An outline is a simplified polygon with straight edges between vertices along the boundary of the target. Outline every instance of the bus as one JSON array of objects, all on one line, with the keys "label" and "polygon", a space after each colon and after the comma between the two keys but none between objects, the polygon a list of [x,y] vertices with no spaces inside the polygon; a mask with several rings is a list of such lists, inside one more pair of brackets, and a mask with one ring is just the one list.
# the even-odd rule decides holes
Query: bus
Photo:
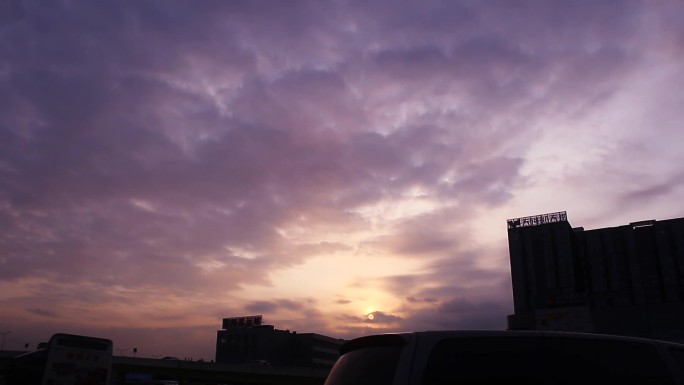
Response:
[{"label": "bus", "polygon": [[17,357],[10,363],[6,375],[6,385],[109,385],[112,359],[113,346],[111,340],[101,338],[59,333],[50,338],[47,348],[24,354]]}]

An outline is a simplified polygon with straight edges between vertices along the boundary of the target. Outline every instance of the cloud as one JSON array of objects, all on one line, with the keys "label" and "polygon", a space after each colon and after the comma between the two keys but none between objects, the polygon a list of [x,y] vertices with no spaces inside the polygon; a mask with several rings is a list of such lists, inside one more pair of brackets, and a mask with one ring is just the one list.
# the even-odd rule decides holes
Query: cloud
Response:
[{"label": "cloud", "polygon": [[466,330],[478,330],[497,329],[501,330],[506,328],[506,316],[510,309],[504,304],[500,302],[482,302],[474,303],[461,298],[451,298],[442,302],[435,308],[413,314],[411,318],[406,320],[404,324],[409,330],[453,330],[457,329]]},{"label": "cloud", "polygon": [[359,328],[362,326],[353,326],[359,324],[373,325],[378,324],[383,328],[396,327],[403,320],[400,316],[381,311],[374,311],[367,314],[361,315],[340,314],[337,318],[343,323],[351,326],[351,328]]},{"label": "cloud", "polygon": [[402,318],[396,315],[390,314],[380,311],[375,311],[367,315],[367,321],[374,323],[386,323],[384,324],[394,323],[398,322],[402,320]]},{"label": "cloud", "polygon": [[411,303],[419,303],[423,302],[428,303],[434,303],[438,301],[434,298],[417,298],[410,296],[412,297],[407,297],[406,300]]},{"label": "cloud", "polygon": [[[429,327],[500,327],[512,309],[505,235],[490,223],[546,207],[571,210],[588,225],[630,216],[678,215],[668,202],[681,201],[680,101],[681,65],[681,6],[581,1],[501,3],[431,2],[397,5],[387,1],[370,4],[296,2],[171,4],[154,2],[122,4],[10,2],[1,6],[0,53],[0,272],[1,301],[15,325],[51,317],[58,327],[77,321],[68,314],[88,314],[88,308],[135,326],[124,333],[170,335],[166,331],[155,334],[145,319],[153,319],[160,328],[196,328],[245,311],[269,314],[276,326],[347,334]],[[332,297],[326,298],[312,287],[310,296],[274,284],[293,272]],[[345,327],[343,315],[367,312],[371,296],[381,310],[372,326],[364,322]],[[379,262],[411,267],[397,274],[368,269]],[[79,327],[112,327],[91,313]],[[356,295],[353,285],[360,282],[377,292]],[[304,271],[312,260],[327,271]],[[336,275],[322,284],[325,273]]]},{"label": "cloud", "polygon": [[308,304],[286,299],[281,299],[277,301],[257,301],[250,303],[246,304],[245,308],[248,312],[259,313],[272,313],[279,309],[284,309],[298,311],[304,310]]},{"label": "cloud", "polygon": [[42,317],[57,317],[58,315],[57,313],[51,310],[42,309],[38,308],[35,308],[31,309],[27,309],[29,312]]}]

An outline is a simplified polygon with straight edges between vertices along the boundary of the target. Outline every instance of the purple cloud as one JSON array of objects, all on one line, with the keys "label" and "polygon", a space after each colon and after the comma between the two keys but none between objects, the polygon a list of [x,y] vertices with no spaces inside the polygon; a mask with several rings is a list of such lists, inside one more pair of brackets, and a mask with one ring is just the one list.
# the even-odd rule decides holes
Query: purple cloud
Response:
[{"label": "purple cloud", "polygon": [[[670,204],[682,199],[679,107],[684,94],[673,84],[682,84],[682,6],[671,4],[645,7],[637,2],[447,2],[395,3],[237,2],[99,4],[10,2],[0,5],[0,287],[0,306],[8,312],[0,327],[30,335],[30,327],[59,330],[71,327],[133,341],[148,333],[159,347],[172,331],[191,330],[207,342],[224,317],[260,311],[278,327],[352,336],[356,333],[448,327],[503,327],[511,302],[504,222],[507,217],[568,209],[587,226],[603,221],[630,222],[626,216],[684,215]],[[384,293],[374,325],[344,325],[345,315],[367,312],[360,298],[345,291],[357,281]],[[369,271],[374,260],[417,266],[400,272]],[[276,286],[289,274],[298,274],[300,288]],[[97,318],[123,317],[131,328],[121,329]],[[491,229],[491,218],[500,218],[501,229]],[[85,313],[83,320],[68,317]]]}]

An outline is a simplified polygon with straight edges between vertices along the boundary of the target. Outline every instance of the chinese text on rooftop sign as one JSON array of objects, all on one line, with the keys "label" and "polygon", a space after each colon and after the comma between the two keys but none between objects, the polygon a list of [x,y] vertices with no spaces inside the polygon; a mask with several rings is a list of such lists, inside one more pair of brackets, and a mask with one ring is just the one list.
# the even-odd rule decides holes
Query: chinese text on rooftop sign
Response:
[{"label": "chinese text on rooftop sign", "polygon": [[508,220],[508,229],[512,229],[520,227],[524,227],[535,226],[548,223],[563,222],[567,222],[567,213],[564,211],[561,212],[551,213],[532,216]]}]

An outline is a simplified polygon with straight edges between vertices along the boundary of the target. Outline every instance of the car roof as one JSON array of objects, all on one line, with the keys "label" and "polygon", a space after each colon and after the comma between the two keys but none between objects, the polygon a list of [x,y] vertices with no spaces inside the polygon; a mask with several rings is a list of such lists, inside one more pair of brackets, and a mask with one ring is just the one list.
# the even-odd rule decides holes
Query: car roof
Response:
[{"label": "car roof", "polygon": [[636,337],[600,334],[557,331],[521,331],[499,330],[443,330],[439,331],[425,331],[381,334],[365,336],[353,339],[342,345],[340,349],[340,354],[366,347],[393,346],[402,346],[408,344],[413,338],[424,339],[438,340],[446,338],[466,338],[470,337],[485,338],[515,337],[528,338],[564,338],[583,339],[621,341],[643,343],[657,343],[666,344],[675,347],[684,348],[684,344]]}]

